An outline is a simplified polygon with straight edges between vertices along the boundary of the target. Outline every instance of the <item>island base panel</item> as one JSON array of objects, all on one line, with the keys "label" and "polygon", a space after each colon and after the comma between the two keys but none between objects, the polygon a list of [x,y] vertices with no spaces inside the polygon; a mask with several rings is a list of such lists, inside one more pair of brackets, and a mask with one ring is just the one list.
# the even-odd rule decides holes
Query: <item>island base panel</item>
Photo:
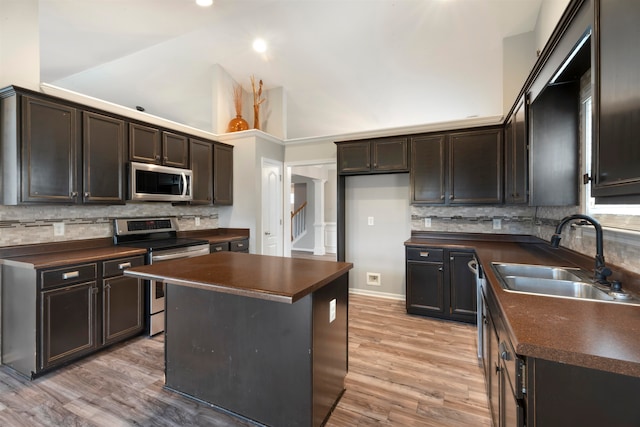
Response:
[{"label": "island base panel", "polygon": [[[346,352],[348,279],[347,273],[319,290],[292,304],[283,303],[171,284],[167,284],[167,326],[165,338],[166,360],[166,387],[172,389],[266,425],[281,426],[316,426],[322,423],[343,391],[346,372]],[[331,299],[336,299],[336,319],[329,324],[329,307]]]}]

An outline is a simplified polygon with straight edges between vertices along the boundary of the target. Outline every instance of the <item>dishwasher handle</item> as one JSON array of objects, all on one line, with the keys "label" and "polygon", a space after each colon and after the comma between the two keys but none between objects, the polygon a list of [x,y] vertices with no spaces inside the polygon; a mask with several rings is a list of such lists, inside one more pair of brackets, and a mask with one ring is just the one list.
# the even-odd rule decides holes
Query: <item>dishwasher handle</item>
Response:
[{"label": "dishwasher handle", "polygon": [[477,276],[479,275],[478,268],[478,262],[476,258],[470,260],[467,265],[469,269],[473,274]]}]

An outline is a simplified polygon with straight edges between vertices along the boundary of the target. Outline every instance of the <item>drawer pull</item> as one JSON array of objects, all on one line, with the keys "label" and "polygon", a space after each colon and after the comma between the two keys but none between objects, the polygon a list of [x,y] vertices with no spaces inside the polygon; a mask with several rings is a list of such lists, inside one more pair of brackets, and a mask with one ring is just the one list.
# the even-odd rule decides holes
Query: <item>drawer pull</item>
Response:
[{"label": "drawer pull", "polygon": [[124,269],[132,267],[130,262],[126,262],[118,265],[118,267],[120,270],[124,270]]},{"label": "drawer pull", "polygon": [[71,272],[63,273],[62,278],[65,280],[79,277],[80,274],[79,271],[75,271]]},{"label": "drawer pull", "polygon": [[215,247],[215,251],[222,251],[222,247],[218,246],[219,247]]},{"label": "drawer pull", "polygon": [[237,245],[239,248],[244,247],[244,244],[240,243],[237,244]]},{"label": "drawer pull", "polygon": [[430,253],[427,251],[421,251],[420,253],[420,257],[428,257]]}]

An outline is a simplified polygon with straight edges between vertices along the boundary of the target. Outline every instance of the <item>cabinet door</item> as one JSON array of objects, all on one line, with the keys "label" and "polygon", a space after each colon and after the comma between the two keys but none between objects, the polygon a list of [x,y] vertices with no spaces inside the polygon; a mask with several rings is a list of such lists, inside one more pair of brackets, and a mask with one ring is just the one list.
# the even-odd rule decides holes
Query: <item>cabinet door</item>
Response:
[{"label": "cabinet door", "polygon": [[193,172],[193,197],[192,204],[211,204],[213,192],[213,171],[212,167],[213,159],[213,147],[211,143],[194,139],[190,139],[190,168]]},{"label": "cabinet door", "polygon": [[450,135],[449,150],[449,204],[502,204],[503,186],[502,151],[502,128],[490,129],[455,133]]},{"label": "cabinet door", "polygon": [[92,281],[58,289],[41,292],[41,342],[41,361],[40,366],[42,370],[72,359],[82,354],[90,352],[97,348],[97,327],[97,291],[96,282]]},{"label": "cabinet door", "polygon": [[164,131],[166,132],[162,132],[162,164],[167,166],[184,168],[188,168],[189,160],[188,153],[189,145],[188,138],[185,136]]},{"label": "cabinet door", "polygon": [[338,174],[365,173],[370,171],[371,164],[370,163],[371,156],[370,151],[370,145],[369,141],[360,141],[356,142],[347,142],[337,144]]},{"label": "cabinet door", "polygon": [[22,202],[63,203],[78,203],[78,181],[80,161],[78,147],[79,136],[78,115],[77,110],[68,106],[26,96],[22,97]]},{"label": "cabinet door", "polygon": [[215,205],[233,205],[233,147],[222,144],[214,143],[213,148],[213,200]]},{"label": "cabinet door", "polygon": [[142,280],[130,277],[119,276],[103,280],[103,287],[104,291],[103,300],[103,344],[109,344],[121,340],[126,337],[134,335],[142,331],[144,326],[143,321],[143,295]]},{"label": "cabinet door", "polygon": [[411,138],[411,161],[410,182],[411,199],[412,203],[418,204],[422,203],[429,204],[445,204],[445,177],[446,135],[425,135]]},{"label": "cabinet door", "polygon": [[637,203],[640,198],[640,152],[638,148],[640,139],[640,50],[640,27],[637,23],[640,19],[640,3],[636,1],[610,0],[601,0],[595,3],[599,9],[599,22],[596,48],[599,52],[598,71],[597,78],[599,90],[599,106],[595,148],[594,153],[594,171],[593,196],[598,197],[635,195],[633,200],[622,198],[622,200]]},{"label": "cabinet door", "polygon": [[158,129],[134,123],[129,123],[129,160],[134,161],[148,163],[161,164],[161,154],[160,132]]},{"label": "cabinet door", "polygon": [[488,348],[488,362],[490,376],[487,378],[489,390],[489,406],[494,426],[498,427],[502,427],[500,407],[501,373],[499,354],[499,338],[491,314],[487,311],[487,318],[488,322],[487,326]]},{"label": "cabinet door", "polygon": [[579,156],[579,113],[580,109],[579,96],[579,83],[575,82],[552,86],[548,86],[531,105],[530,112],[531,131],[530,150],[530,169],[531,173],[529,181],[530,195],[530,204],[534,206],[574,206],[579,204],[578,196]]},{"label": "cabinet door", "polygon": [[400,172],[409,170],[408,161],[408,140],[405,136],[398,138],[389,138],[371,141],[372,161],[373,159],[372,171],[381,172],[389,171]]},{"label": "cabinet door", "polygon": [[476,322],[477,299],[476,276],[468,269],[468,263],[475,258],[473,253],[465,252],[449,251],[450,263],[449,269],[450,275],[449,287],[450,291],[450,307],[451,317],[460,320],[473,323]]},{"label": "cabinet door", "polygon": [[444,290],[444,269],[442,263],[417,262],[407,261],[406,296],[406,306],[407,312],[413,314],[438,315],[442,316],[445,312]]},{"label": "cabinet door", "polygon": [[98,203],[125,204],[124,189],[124,158],[125,136],[125,124],[123,120],[89,112],[83,112],[83,154],[84,160],[83,189],[82,200],[86,203]]},{"label": "cabinet door", "polygon": [[505,203],[510,204],[523,204],[527,202],[527,186],[526,182],[527,176],[527,132],[525,116],[525,108],[524,99],[522,99],[513,114],[507,122],[504,133],[505,145]]}]

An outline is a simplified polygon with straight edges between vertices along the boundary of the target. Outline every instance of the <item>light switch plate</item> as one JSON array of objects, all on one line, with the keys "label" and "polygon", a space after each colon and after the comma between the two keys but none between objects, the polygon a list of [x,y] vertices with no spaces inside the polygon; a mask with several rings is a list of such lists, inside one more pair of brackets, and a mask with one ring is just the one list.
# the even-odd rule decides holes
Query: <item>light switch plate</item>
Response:
[{"label": "light switch plate", "polygon": [[330,302],[329,309],[329,321],[330,323],[334,321],[336,318],[336,299],[332,299]]},{"label": "light switch plate", "polygon": [[495,219],[493,219],[493,229],[495,230],[499,230],[502,228],[502,224],[501,219],[497,218]]},{"label": "light switch plate", "polygon": [[431,219],[432,218],[424,218],[424,225],[426,228],[430,228],[432,226]]},{"label": "light switch plate", "polygon": [[200,226],[201,220],[200,222],[200,217],[195,217],[195,226]]},{"label": "light switch plate", "polygon": [[369,226],[373,226],[374,224],[374,217],[370,216],[368,218],[368,224]]}]

